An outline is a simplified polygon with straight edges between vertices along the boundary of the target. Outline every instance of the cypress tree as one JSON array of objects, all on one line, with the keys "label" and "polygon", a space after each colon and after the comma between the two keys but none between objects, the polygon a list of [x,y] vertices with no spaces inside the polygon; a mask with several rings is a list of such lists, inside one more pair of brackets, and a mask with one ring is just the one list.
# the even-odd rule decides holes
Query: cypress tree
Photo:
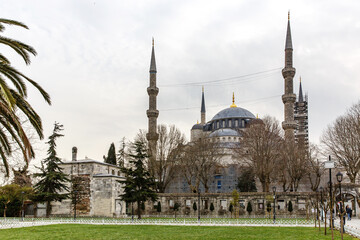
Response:
[{"label": "cypress tree", "polygon": [[293,210],[293,206],[291,201],[289,201],[288,207],[288,211],[291,213]]},{"label": "cypress tree", "polygon": [[36,193],[34,199],[39,202],[47,202],[46,212],[46,216],[49,217],[51,210],[51,201],[60,201],[65,199],[69,197],[69,193],[59,193],[69,190],[66,183],[70,182],[67,174],[63,173],[62,168],[58,165],[62,163],[61,159],[57,157],[56,146],[56,139],[65,135],[59,133],[63,130],[63,125],[55,122],[54,126],[53,133],[49,138],[48,142],[46,142],[49,146],[48,153],[48,157],[44,159],[41,163],[40,173],[33,174],[36,177],[40,177],[40,181],[34,186]]},{"label": "cypress tree", "polygon": [[238,188],[240,192],[255,192],[257,191],[255,179],[255,175],[252,170],[252,169],[249,168],[242,171],[240,177],[239,175],[237,187]]},{"label": "cypress tree", "polygon": [[215,207],[214,209],[214,204],[212,202],[210,205],[210,210],[211,212],[214,211]]},{"label": "cypress tree", "polygon": [[173,210],[174,210],[175,216],[175,221],[176,219],[176,213],[179,209],[180,208],[180,204],[176,202],[175,202]]},{"label": "cypress tree", "polygon": [[195,201],[193,204],[193,210],[196,211],[197,211],[197,205]]},{"label": "cypress tree", "polygon": [[114,143],[111,143],[110,148],[109,148],[107,157],[103,156],[104,160],[104,162],[110,164],[117,165],[116,162],[116,156],[115,147]]},{"label": "cypress tree", "polygon": [[250,215],[252,211],[252,205],[250,201],[249,201],[247,205],[247,209],[246,210],[248,213]]},{"label": "cypress tree", "polygon": [[161,210],[161,202],[159,201],[157,205],[157,212],[159,212],[160,214]]},{"label": "cypress tree", "polygon": [[119,181],[120,183],[124,184],[124,193],[120,196],[122,200],[128,203],[132,203],[136,202],[138,211],[137,213],[140,220],[141,216],[141,203],[149,200],[154,201],[157,199],[157,195],[154,189],[156,188],[155,182],[153,178],[151,177],[149,172],[146,168],[144,164],[148,157],[146,148],[145,143],[140,141],[136,141],[132,146],[132,153],[129,155],[131,159],[130,163],[132,167],[128,168],[123,167],[121,171],[125,173],[125,180]]}]

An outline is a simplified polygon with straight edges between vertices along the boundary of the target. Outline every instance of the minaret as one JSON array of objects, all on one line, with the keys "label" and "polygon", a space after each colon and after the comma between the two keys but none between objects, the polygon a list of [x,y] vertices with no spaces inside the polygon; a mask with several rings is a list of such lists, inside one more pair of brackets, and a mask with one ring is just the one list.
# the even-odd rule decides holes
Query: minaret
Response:
[{"label": "minaret", "polygon": [[157,128],[157,118],[159,114],[159,112],[157,109],[157,97],[159,90],[156,86],[156,74],[157,74],[155,58],[154,47],[154,39],[152,39],[152,50],[150,68],[149,72],[150,74],[150,85],[147,89],[147,90],[149,97],[149,108],[146,113],[147,113],[148,121],[148,132],[146,136],[146,137],[148,141],[148,145],[150,160],[149,165],[155,161],[156,159],[156,150],[158,137]]},{"label": "minaret", "polygon": [[295,140],[300,148],[306,151],[308,147],[308,102],[307,97],[306,95],[304,100],[304,98],[302,88],[301,78],[300,76],[299,93],[298,100],[295,104],[294,113],[294,118],[297,124],[297,127],[295,133]]},{"label": "minaret", "polygon": [[293,51],[291,35],[290,24],[290,11],[288,14],[288,21],[286,38],[285,49],[285,66],[282,70],[282,74],[284,79],[284,95],[282,96],[282,100],[284,104],[284,120],[282,123],[282,127],[285,132],[285,140],[288,142],[294,142],[294,131],[296,128],[296,123],[294,120],[294,104],[297,96],[293,92],[293,78],[295,74],[295,68],[293,68]]},{"label": "minaret", "polygon": [[204,87],[202,87],[202,95],[201,110],[201,125],[205,125],[206,121],[206,113],[205,106],[204,91]]}]

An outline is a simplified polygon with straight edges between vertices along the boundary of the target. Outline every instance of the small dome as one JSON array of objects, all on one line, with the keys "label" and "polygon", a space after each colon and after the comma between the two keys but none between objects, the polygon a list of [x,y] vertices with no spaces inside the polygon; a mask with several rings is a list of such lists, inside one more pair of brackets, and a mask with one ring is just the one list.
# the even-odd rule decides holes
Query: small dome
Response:
[{"label": "small dome", "polygon": [[256,119],[252,119],[250,122],[250,125],[263,124],[265,123],[260,119],[258,118],[254,118]]},{"label": "small dome", "polygon": [[212,121],[221,119],[232,118],[247,118],[252,119],[256,117],[249,111],[243,108],[237,107],[231,107],[223,110],[216,114],[212,119]]},{"label": "small dome", "polygon": [[220,129],[216,130],[209,135],[209,137],[214,137],[231,136],[235,136],[239,137],[240,135],[241,134],[237,131],[232,129],[226,128],[222,129]]},{"label": "small dome", "polygon": [[199,124],[195,124],[195,126],[194,124],[191,130],[193,130],[198,129],[203,130],[203,125]]}]

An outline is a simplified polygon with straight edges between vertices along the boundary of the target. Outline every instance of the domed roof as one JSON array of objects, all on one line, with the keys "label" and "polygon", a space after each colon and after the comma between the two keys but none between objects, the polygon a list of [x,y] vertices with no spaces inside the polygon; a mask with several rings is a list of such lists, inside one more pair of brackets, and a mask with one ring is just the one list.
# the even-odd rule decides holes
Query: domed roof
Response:
[{"label": "domed roof", "polygon": [[216,114],[212,119],[212,121],[221,119],[230,118],[249,118],[251,119],[256,117],[249,111],[243,108],[237,107],[231,107],[223,110]]},{"label": "domed roof", "polygon": [[240,136],[239,132],[235,130],[227,128],[222,128],[224,129],[220,129],[216,130],[209,135],[209,137],[213,137],[230,136]]},{"label": "domed roof", "polygon": [[203,129],[203,125],[199,124],[195,124],[194,126],[193,124],[192,130],[199,129],[203,130],[201,129]]}]

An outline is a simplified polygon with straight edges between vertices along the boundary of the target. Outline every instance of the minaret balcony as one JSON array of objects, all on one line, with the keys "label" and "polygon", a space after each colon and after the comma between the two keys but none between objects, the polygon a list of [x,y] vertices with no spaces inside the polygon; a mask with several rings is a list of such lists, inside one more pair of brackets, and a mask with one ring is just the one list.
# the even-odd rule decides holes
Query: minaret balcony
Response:
[{"label": "minaret balcony", "polygon": [[294,77],[296,71],[295,68],[291,67],[286,67],[282,69],[282,74],[284,78],[290,77]]},{"label": "minaret balcony", "polygon": [[153,95],[157,96],[159,91],[160,90],[156,87],[148,87],[147,89],[148,95]]},{"label": "minaret balcony", "polygon": [[149,118],[153,117],[157,118],[159,114],[159,111],[157,110],[152,110],[148,109],[146,113],[147,113],[147,117]]},{"label": "minaret balcony", "polygon": [[297,125],[298,124],[294,121],[285,121],[283,122],[282,123],[282,127],[284,130],[291,129],[296,129]]},{"label": "minaret balcony", "polygon": [[159,137],[159,134],[157,133],[147,133],[146,136],[147,140],[150,141],[152,140],[157,141]]},{"label": "minaret balcony", "polygon": [[286,94],[282,95],[282,100],[284,104],[289,102],[291,103],[295,102],[296,98],[296,95],[294,94]]}]

